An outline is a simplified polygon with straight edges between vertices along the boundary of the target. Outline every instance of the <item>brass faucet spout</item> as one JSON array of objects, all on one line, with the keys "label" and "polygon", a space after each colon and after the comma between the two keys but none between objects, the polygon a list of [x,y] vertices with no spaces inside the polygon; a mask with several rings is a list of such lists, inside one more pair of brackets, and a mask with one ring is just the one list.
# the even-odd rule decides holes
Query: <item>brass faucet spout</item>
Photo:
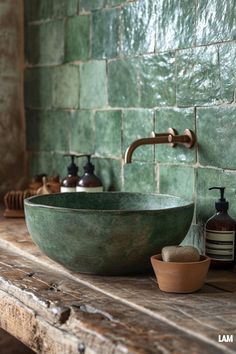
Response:
[{"label": "brass faucet spout", "polygon": [[140,146],[144,145],[161,144],[167,144],[171,143],[168,141],[170,140],[169,135],[171,134],[167,133],[162,133],[164,134],[158,134],[158,135],[146,138],[142,138],[135,141],[127,148],[125,155],[125,163],[127,164],[132,162],[132,156],[134,151]]},{"label": "brass faucet spout", "polygon": [[132,162],[132,157],[133,153],[138,147],[143,145],[162,144],[167,144],[172,147],[176,147],[176,144],[181,144],[187,148],[191,148],[195,145],[196,141],[196,136],[194,132],[189,129],[185,129],[185,130],[183,135],[178,135],[177,131],[176,130],[172,128],[168,128],[167,132],[165,133],[157,133],[153,132],[151,133],[151,137],[143,138],[135,140],[127,149],[125,153],[125,163],[128,164]]}]

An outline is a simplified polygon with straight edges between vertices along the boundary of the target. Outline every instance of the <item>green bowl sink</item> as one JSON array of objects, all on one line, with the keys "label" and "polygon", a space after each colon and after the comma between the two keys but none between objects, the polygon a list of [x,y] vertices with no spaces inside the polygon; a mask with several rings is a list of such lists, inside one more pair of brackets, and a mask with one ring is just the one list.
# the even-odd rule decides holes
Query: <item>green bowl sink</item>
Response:
[{"label": "green bowl sink", "polygon": [[26,223],[32,239],[47,256],[71,270],[84,273],[107,275],[119,275],[146,272],[150,267],[150,256],[159,253],[164,246],[171,245],[178,245],[185,237],[191,224],[194,208],[194,204],[179,197],[157,194],[130,193],[116,192],[104,192],[102,193],[65,193],[35,196],[24,200],[25,207]]}]

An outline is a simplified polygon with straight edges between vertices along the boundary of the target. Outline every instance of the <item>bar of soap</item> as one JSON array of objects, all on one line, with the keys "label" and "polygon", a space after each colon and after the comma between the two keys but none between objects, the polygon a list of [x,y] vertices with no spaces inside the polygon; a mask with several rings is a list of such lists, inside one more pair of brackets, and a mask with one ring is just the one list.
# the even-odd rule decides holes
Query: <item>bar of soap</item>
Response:
[{"label": "bar of soap", "polygon": [[162,249],[162,260],[166,262],[196,262],[200,260],[200,255],[197,248],[196,248],[192,246],[167,246]]}]

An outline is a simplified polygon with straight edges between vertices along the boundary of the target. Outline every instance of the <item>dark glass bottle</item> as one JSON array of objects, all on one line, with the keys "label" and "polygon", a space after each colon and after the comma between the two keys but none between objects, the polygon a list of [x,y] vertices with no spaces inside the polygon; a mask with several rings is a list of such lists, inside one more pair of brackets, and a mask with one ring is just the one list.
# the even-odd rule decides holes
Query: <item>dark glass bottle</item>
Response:
[{"label": "dark glass bottle", "polygon": [[78,172],[78,167],[74,162],[75,157],[77,157],[77,155],[69,154],[67,154],[63,156],[70,156],[71,160],[71,164],[68,167],[68,173],[66,177],[62,180],[61,185],[60,191],[63,192],[76,192],[76,186],[79,179]]},{"label": "dark glass bottle", "polygon": [[225,187],[213,187],[209,190],[216,189],[220,190],[221,197],[215,204],[216,210],[216,214],[211,217],[205,224],[205,229],[206,255],[211,258],[211,267],[219,269],[230,269],[234,267],[235,263],[235,255],[236,251],[235,238],[235,230],[236,224],[234,220],[229,216],[228,211],[229,203],[225,200],[224,195]]},{"label": "dark glass bottle", "polygon": [[103,190],[103,186],[101,181],[94,173],[94,165],[90,162],[91,156],[92,155],[85,155],[87,158],[87,162],[85,166],[84,167],[84,174],[80,179],[77,184],[76,191],[79,192],[102,192]]}]

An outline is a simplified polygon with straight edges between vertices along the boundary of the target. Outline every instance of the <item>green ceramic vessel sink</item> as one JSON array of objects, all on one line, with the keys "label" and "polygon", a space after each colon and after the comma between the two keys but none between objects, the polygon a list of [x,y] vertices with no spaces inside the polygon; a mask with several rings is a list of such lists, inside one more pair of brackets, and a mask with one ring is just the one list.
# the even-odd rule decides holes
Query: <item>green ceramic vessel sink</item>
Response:
[{"label": "green ceramic vessel sink", "polygon": [[118,192],[105,192],[101,193],[65,193],[35,196],[25,200],[25,207],[26,223],[32,239],[47,256],[71,270],[84,273],[106,275],[119,275],[145,272],[151,266],[149,256],[160,253],[163,246],[172,245],[178,245],[185,237],[191,224],[194,206],[192,202],[187,201],[179,197],[157,194],[130,193]]}]

